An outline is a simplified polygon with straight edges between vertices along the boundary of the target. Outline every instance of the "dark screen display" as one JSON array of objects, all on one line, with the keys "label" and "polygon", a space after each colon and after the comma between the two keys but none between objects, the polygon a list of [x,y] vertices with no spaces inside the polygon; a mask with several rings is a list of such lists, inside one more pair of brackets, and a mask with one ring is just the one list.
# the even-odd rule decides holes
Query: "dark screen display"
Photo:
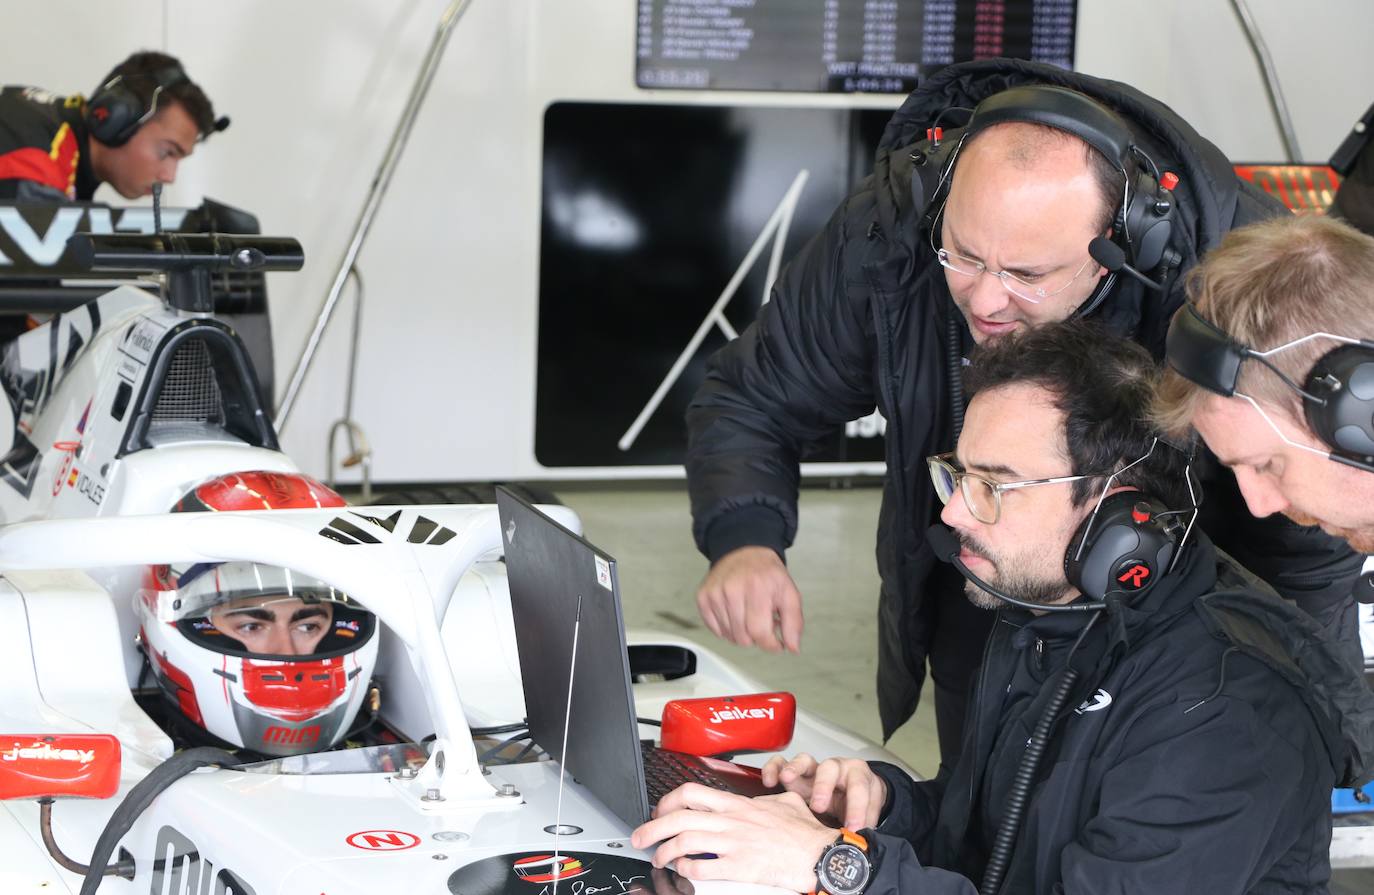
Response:
[{"label": "dark screen display", "polygon": [[636,84],[641,88],[832,92],[906,93],[913,89],[919,76],[954,62],[1000,57],[1019,58],[1072,68],[1077,0],[638,0]]},{"label": "dark screen display", "polygon": [[[683,412],[705,377],[707,358],[753,321],[763,301],[771,262],[783,265],[820,231],[852,187],[869,171],[889,110],[868,110],[562,102],[549,106],[544,121],[535,455],[546,468],[682,464],[687,438]],[[804,449],[808,461],[881,461],[883,442],[876,429],[855,424],[837,428],[832,438]]]}]

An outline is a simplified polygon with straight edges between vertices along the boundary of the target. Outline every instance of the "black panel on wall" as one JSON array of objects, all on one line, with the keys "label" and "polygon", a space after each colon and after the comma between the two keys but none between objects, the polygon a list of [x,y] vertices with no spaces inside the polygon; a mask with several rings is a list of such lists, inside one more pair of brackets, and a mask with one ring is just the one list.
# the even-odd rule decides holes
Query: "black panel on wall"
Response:
[{"label": "black panel on wall", "polygon": [[[544,128],[535,455],[545,467],[564,467],[680,464],[686,448],[685,407],[704,377],[706,359],[728,339],[715,325],[675,378],[659,406],[635,432],[633,426],[738,270],[802,170],[809,173],[791,214],[782,256],[784,263],[822,228],[858,179],[870,170],[877,140],[891,111],[561,102],[546,110]],[[723,312],[737,332],[752,322],[760,306],[774,239],[768,239]],[[807,460],[882,460],[880,437],[848,437],[838,428],[834,437],[808,451]]]}]

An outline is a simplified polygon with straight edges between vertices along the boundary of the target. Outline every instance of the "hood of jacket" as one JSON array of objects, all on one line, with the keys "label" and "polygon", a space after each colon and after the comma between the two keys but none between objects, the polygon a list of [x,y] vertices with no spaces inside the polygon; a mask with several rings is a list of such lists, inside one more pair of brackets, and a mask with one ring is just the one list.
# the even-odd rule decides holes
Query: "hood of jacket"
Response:
[{"label": "hood of jacket", "polygon": [[1289,603],[1255,589],[1241,576],[1222,573],[1216,591],[1198,600],[1197,611],[1214,633],[1268,666],[1295,687],[1315,719],[1339,787],[1359,787],[1374,779],[1374,694],[1361,674],[1322,632],[1311,616]]},{"label": "hood of jacket", "polygon": [[[1170,244],[1183,256],[1180,272],[1188,270],[1236,222],[1242,188],[1226,155],[1163,103],[1127,85],[1028,61],[997,59],[950,65],[942,68],[911,93],[886,126],[875,157],[874,177],[879,219],[886,232],[901,235],[913,251],[929,224],[924,219],[911,226],[914,204],[911,197],[909,148],[925,138],[925,132],[945,110],[962,107],[970,109],[987,96],[1015,86],[1038,83],[1062,86],[1082,92],[1117,112],[1131,128],[1138,144],[1163,171],[1174,172],[1180,180],[1173,193],[1176,204],[1176,228]],[[1184,300],[1180,277],[1175,276],[1163,298],[1128,278],[1119,277],[1095,315],[1118,334],[1139,340],[1157,355],[1161,353],[1169,319]],[[1274,214],[1281,208],[1273,202]]]}]

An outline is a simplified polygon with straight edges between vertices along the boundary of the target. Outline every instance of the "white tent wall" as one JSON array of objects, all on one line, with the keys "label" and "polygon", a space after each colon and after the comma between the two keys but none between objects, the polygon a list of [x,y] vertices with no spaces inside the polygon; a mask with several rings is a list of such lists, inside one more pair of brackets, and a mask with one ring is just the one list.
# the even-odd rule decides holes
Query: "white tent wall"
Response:
[{"label": "white tent wall", "polygon": [[[546,106],[555,100],[895,107],[897,98],[803,94],[654,92],[634,87],[636,5],[629,0],[474,0],[455,32],[358,263],[367,287],[354,417],[365,427],[375,452],[374,479],[388,481],[674,474],[672,469],[574,470],[544,468],[533,455],[542,123]],[[242,0],[213,4],[197,0],[48,0],[26,6],[3,36],[3,81],[87,93],[107,68],[135,48],[165,49],[179,57],[234,125],[199,148],[163,201],[189,207],[208,195],[257,214],[266,233],[296,236],[307,249],[303,273],[272,275],[270,285],[280,398],[446,3],[363,0]],[[1236,160],[1279,161],[1284,153],[1254,59],[1227,0],[1080,0],[1076,64],[1084,72],[1130,82],[1164,99]],[[1324,160],[1370,101],[1374,64],[1366,44],[1374,29],[1374,3],[1334,0],[1298,5],[1281,0],[1248,0],[1271,50],[1306,159]],[[308,470],[323,472],[327,428],[342,412],[352,302],[350,285],[285,431],[284,445]]]}]

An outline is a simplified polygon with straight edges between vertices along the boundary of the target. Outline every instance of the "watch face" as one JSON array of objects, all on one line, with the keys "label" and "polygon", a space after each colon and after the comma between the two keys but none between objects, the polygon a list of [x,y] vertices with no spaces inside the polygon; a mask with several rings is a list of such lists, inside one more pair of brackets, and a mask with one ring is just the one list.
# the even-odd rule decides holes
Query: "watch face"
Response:
[{"label": "watch face", "polygon": [[841,843],[832,846],[825,854],[818,869],[818,876],[821,887],[831,895],[857,895],[863,891],[869,879],[870,867],[865,853],[856,846],[849,843]]}]

